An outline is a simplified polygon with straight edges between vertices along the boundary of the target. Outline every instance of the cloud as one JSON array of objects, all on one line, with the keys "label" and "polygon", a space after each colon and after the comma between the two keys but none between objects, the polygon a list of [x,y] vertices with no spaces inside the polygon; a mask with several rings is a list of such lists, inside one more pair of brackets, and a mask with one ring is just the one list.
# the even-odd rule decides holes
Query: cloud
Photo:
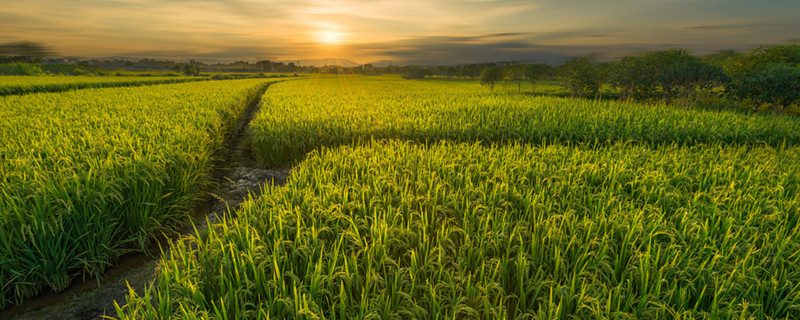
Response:
[{"label": "cloud", "polygon": [[612,36],[609,34],[601,34],[597,33],[599,34],[586,34],[579,37],[586,38],[607,38]]},{"label": "cloud", "polygon": [[[736,48],[776,42],[795,37],[800,25],[794,14],[800,10],[800,2],[776,0],[769,6],[722,0],[691,1],[577,0],[566,1],[546,0],[427,0],[86,0],[26,0],[8,1],[0,7],[0,27],[4,39],[40,41],[49,44],[64,55],[98,57],[117,55],[152,55],[161,57],[235,60],[274,57],[282,59],[305,59],[339,57],[362,61],[400,59],[421,63],[535,59],[554,60],[578,54],[614,55],[630,51],[679,45],[700,51],[718,48]],[[324,30],[341,32],[344,42],[335,46],[318,43],[317,36]]]},{"label": "cloud", "polygon": [[[560,63],[572,57],[588,51],[581,47],[564,47],[539,45],[519,40],[503,40],[502,38],[509,36],[519,36],[525,34],[516,34],[512,35],[483,35],[456,37],[449,36],[420,37],[388,43],[361,44],[353,49],[367,51],[373,54],[391,57],[404,63],[420,65],[431,64],[444,64],[448,65],[474,62],[511,61],[545,63]],[[502,40],[500,41],[485,41],[487,40]]]},{"label": "cloud", "polygon": [[768,28],[773,27],[768,24],[762,23],[733,23],[729,24],[714,24],[696,25],[680,27],[679,29],[687,30],[704,31],[729,30],[747,29],[758,28]]},{"label": "cloud", "polygon": [[697,26],[691,26],[683,27],[680,29],[691,30],[709,30],[726,29],[731,28],[727,26],[713,25],[699,25]]},{"label": "cloud", "polygon": [[118,56],[134,58],[152,58],[178,60],[194,59],[209,62],[240,60],[256,60],[271,59],[273,60],[282,53],[280,49],[265,47],[248,47],[233,47],[215,48],[202,50],[147,50],[124,52]]},{"label": "cloud", "polygon": [[[559,45],[539,44],[529,41],[529,34],[514,34],[515,39],[507,39],[503,37],[488,37],[481,35],[456,37],[448,36],[420,37],[391,42],[363,44],[352,46],[355,50],[386,57],[398,64],[429,65],[451,65],[467,63],[484,62],[514,61],[526,63],[537,63],[560,64],[573,57],[588,57],[597,61],[609,61],[628,55],[636,55],[659,50],[678,48],[693,48],[689,45],[684,43],[630,42],[611,42],[603,44],[569,45]],[[701,46],[694,46],[693,54],[705,54],[732,47],[709,44]],[[613,35],[597,34],[587,34],[599,38],[611,37]],[[493,41],[475,41],[478,39],[489,39]],[[745,49],[739,46],[732,49]]]}]

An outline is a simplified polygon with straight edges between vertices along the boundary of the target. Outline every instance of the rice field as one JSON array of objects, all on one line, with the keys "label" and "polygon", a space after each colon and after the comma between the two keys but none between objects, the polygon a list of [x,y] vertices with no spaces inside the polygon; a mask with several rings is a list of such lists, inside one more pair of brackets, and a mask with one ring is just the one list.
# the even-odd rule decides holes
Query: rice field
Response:
[{"label": "rice field", "polygon": [[[398,77],[320,76],[272,85],[261,98],[261,109],[249,128],[255,150],[267,166],[294,165],[286,187],[269,187],[206,232],[173,243],[159,265],[158,279],[143,294],[133,291],[118,305],[119,319],[618,319],[800,319],[800,187],[800,121],[793,117],[675,108],[667,105],[627,104],[519,94],[509,89],[492,92],[472,82],[402,80]],[[221,147],[223,135],[248,104],[259,97],[267,83],[263,78],[0,96],[0,228],[0,310],[43,291],[64,289],[74,277],[98,277],[124,252],[143,250],[154,237],[186,220],[187,209],[207,184],[213,153]]]},{"label": "rice field", "polygon": [[121,86],[136,86],[208,80],[206,77],[176,77],[172,76],[150,77],[133,76],[115,77],[81,76],[0,76],[0,96],[41,92],[56,92],[88,88],[120,87]]},{"label": "rice field", "polygon": [[403,80],[392,77],[353,77],[289,82],[273,87],[264,98],[263,111],[253,120],[252,133],[256,148],[268,164],[277,164],[300,159],[308,152],[319,147],[356,143],[373,138],[411,140],[420,142],[444,140],[467,142],[481,141],[492,143],[575,143],[594,142],[602,144],[621,142],[655,144],[671,144],[692,145],[700,143],[714,143],[744,145],[795,145],[800,143],[800,121],[789,117],[778,118],[762,114],[743,115],[735,113],[703,110],[686,110],[662,105],[626,104],[613,101],[598,102],[555,97],[522,95],[513,92],[493,93],[475,83]]},{"label": "rice field", "polygon": [[798,119],[681,109],[660,105],[630,105],[490,92],[471,83],[401,80],[389,77],[342,77],[301,80],[275,85],[262,97],[262,109],[250,127],[255,145],[267,164],[294,163],[293,173],[285,187],[270,187],[208,232],[174,243],[160,263],[158,280],[143,294],[132,293],[118,308],[120,319],[773,319],[800,319],[800,219]]},{"label": "rice field", "polygon": [[149,239],[169,231],[188,216],[187,208],[207,183],[212,154],[221,146],[224,133],[250,102],[259,97],[266,85],[265,80],[236,80],[159,85],[144,87],[90,89],[58,93],[42,93],[0,97],[0,182],[0,282],[2,289],[0,308],[35,295],[45,287],[58,291],[63,290],[75,276],[96,277],[103,273],[121,254],[135,250],[144,250]]},{"label": "rice field", "polygon": [[798,235],[798,154],[796,149],[669,145],[656,148],[618,144],[603,147],[550,145],[537,147],[515,144],[505,146],[441,143],[430,145],[380,141],[357,147],[347,146],[313,152],[295,168],[288,186],[271,189],[203,238],[175,245],[162,263],[154,297],[131,296],[124,319],[252,319],[256,318],[349,319],[588,319],[740,318],[781,319],[799,316],[800,245],[794,240]]}]

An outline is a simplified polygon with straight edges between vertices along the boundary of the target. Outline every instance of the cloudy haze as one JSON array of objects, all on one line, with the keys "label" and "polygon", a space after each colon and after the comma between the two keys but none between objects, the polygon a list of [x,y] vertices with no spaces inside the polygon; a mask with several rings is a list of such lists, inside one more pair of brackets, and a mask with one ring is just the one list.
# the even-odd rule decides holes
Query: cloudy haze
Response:
[{"label": "cloudy haze", "polygon": [[31,0],[27,1],[6,1],[0,8],[0,42],[22,40],[36,41],[48,44],[62,56],[102,57],[117,56],[177,59],[191,58],[222,61],[268,59],[276,60],[344,58],[363,63],[389,59],[398,63],[431,64],[508,60],[549,62],[577,55],[605,58],[663,48],[683,47],[700,54],[726,49],[744,50],[762,44],[780,44],[800,39],[800,0],[745,1],[741,0],[557,0],[511,1],[490,0],[386,1],[346,0],[342,1],[200,0]]}]

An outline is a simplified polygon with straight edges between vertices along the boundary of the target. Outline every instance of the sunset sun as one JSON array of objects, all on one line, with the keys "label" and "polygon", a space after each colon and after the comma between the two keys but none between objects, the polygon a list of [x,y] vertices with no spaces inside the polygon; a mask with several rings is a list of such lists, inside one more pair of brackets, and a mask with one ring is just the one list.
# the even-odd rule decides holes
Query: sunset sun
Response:
[{"label": "sunset sun", "polygon": [[321,30],[316,33],[316,39],[319,43],[331,45],[339,44],[343,42],[345,34],[342,32],[334,30]]}]

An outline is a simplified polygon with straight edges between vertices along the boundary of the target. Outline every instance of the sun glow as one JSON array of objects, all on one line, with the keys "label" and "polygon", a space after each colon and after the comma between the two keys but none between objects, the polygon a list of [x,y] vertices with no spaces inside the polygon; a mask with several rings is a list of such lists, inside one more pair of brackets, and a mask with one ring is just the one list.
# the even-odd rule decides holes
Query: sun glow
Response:
[{"label": "sun glow", "polygon": [[344,39],[345,34],[342,32],[334,30],[321,30],[317,32],[316,37],[317,41],[321,43],[326,44],[332,45],[342,43]]}]

